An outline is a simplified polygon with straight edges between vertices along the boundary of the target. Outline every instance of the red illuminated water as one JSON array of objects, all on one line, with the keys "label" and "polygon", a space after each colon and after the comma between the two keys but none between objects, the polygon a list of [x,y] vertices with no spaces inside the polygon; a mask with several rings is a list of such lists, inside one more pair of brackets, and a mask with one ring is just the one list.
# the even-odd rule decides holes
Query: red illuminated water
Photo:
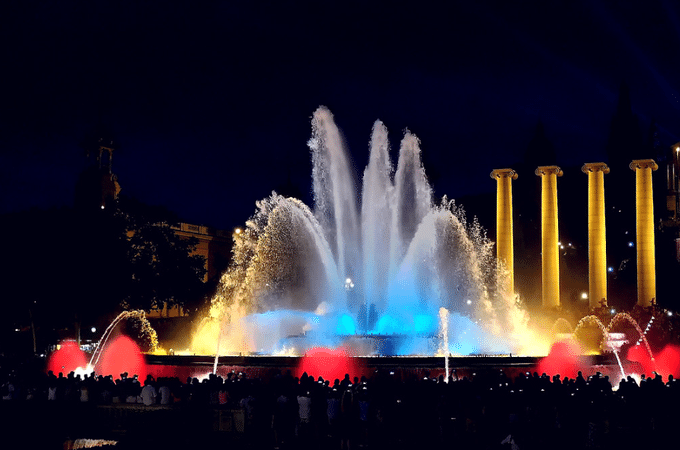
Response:
[{"label": "red illuminated water", "polygon": [[301,360],[296,372],[296,376],[300,376],[305,372],[309,375],[317,377],[320,376],[327,380],[341,379],[348,373],[350,377],[361,376],[362,373],[358,363],[348,353],[346,349],[341,348],[334,350],[321,347],[317,347],[309,350]]},{"label": "red illuminated water", "polygon": [[671,374],[676,377],[680,375],[680,350],[679,346],[669,345],[665,347],[652,359],[642,346],[637,345],[630,348],[627,355],[627,359],[638,364],[642,373],[650,376],[652,372],[656,372],[664,376]]},{"label": "red illuminated water", "polygon": [[552,376],[558,374],[562,377],[576,378],[579,370],[584,370],[580,356],[581,350],[578,344],[573,341],[561,341],[553,344],[548,355],[540,361],[538,368],[540,373],[545,373]]},{"label": "red illuminated water", "polygon": [[144,356],[140,351],[139,347],[131,338],[121,335],[107,343],[101,358],[95,368],[95,372],[104,376],[111,375],[116,379],[123,373],[127,372],[130,377],[136,374],[140,380],[144,380],[148,372]]},{"label": "red illuminated water", "polygon": [[670,374],[676,376],[680,376],[680,347],[673,345],[667,345],[663,350],[656,355],[655,359],[656,367],[656,371],[661,374],[666,376]]},{"label": "red illuminated water", "polygon": [[85,353],[79,347],[75,341],[66,341],[60,345],[60,348],[51,354],[48,359],[47,366],[47,371],[51,370],[56,375],[62,372],[65,376],[79,368],[85,368],[87,364],[87,358]]}]

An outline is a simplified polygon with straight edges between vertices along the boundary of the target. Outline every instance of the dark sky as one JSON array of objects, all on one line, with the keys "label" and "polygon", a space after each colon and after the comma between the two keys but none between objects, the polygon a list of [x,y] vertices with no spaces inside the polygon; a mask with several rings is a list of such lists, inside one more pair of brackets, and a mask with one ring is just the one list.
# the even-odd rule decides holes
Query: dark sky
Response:
[{"label": "dark sky", "polygon": [[629,85],[633,109],[645,133],[652,118],[658,123],[662,146],[680,141],[680,7],[675,1],[452,2],[429,7],[425,1],[407,5],[361,1],[286,2],[56,1],[29,2],[18,0],[0,6],[0,90],[0,213],[36,207],[71,206],[76,178],[85,163],[80,141],[101,129],[110,130],[118,145],[112,165],[125,193],[150,204],[167,206],[185,220],[227,229],[243,223],[254,211],[255,203],[274,189],[299,193],[310,202],[311,167],[307,142],[311,134],[310,117],[319,104],[329,107],[344,133],[358,171],[365,167],[372,123],[380,118],[390,131],[394,159],[405,127],[421,138],[425,166],[437,196],[459,197],[496,189],[489,171],[519,163],[540,119],[557,152],[559,164],[565,166],[606,159],[605,146],[621,83]]}]

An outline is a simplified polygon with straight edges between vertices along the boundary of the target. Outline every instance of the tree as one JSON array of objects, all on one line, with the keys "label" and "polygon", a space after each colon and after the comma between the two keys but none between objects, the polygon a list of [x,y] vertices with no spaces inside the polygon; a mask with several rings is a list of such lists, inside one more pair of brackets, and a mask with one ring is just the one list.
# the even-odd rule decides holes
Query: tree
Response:
[{"label": "tree", "polygon": [[127,260],[128,243],[123,220],[110,211],[97,210],[86,214],[69,208],[64,208],[45,211],[35,210],[5,215],[2,221],[1,243],[3,264],[2,280],[7,314],[12,323],[5,322],[3,328],[9,327],[13,330],[30,329],[33,339],[33,349],[37,352],[41,340],[45,340],[44,331],[49,331],[50,341],[54,336],[51,329],[73,328],[72,338],[79,339],[80,324],[84,322],[90,323],[118,308],[128,286],[130,279]]},{"label": "tree", "polygon": [[198,243],[198,239],[178,237],[171,226],[172,221],[176,220],[172,214],[165,209],[148,207],[131,199],[127,199],[121,204],[127,218],[129,242],[128,257],[131,269],[131,284],[125,300],[129,308],[144,309],[162,309],[165,302],[170,307],[177,305],[191,309],[197,306],[202,300],[205,293],[205,287],[202,280],[205,274],[205,259],[201,256],[193,253]]},{"label": "tree", "polygon": [[192,254],[198,241],[178,237],[170,226],[174,216],[162,208],[154,208],[129,200],[108,208],[35,210],[3,215],[0,224],[0,253],[3,263],[0,280],[3,286],[2,296],[5,313],[0,316],[0,351],[36,352],[59,339],[59,330],[66,331],[68,336],[79,340],[81,325],[100,325],[126,307],[148,310],[166,303],[193,309],[203,300],[206,291],[202,281],[205,273],[204,258]]}]

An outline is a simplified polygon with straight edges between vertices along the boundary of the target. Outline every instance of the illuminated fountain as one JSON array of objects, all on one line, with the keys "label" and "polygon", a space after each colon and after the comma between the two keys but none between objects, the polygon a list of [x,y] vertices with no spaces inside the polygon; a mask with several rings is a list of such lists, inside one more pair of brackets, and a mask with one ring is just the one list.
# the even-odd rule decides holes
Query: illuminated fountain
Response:
[{"label": "illuminated fountain", "polygon": [[390,159],[387,130],[380,121],[375,122],[370,142],[369,161],[363,175],[362,190],[358,196],[348,156],[330,111],[322,107],[314,113],[309,146],[312,152],[314,209],[295,199],[274,194],[256,204],[258,209],[235,239],[232,264],[223,276],[208,319],[204,320],[193,339],[193,351],[201,354],[257,352],[266,354],[301,353],[312,347],[348,347],[358,354],[436,354],[439,308],[448,309],[449,352],[453,354],[490,353],[528,354],[527,343],[539,342],[527,329],[527,314],[517,306],[511,286],[499,274],[491,242],[477,223],[467,223],[462,208],[445,198],[440,205],[433,205],[432,192],[421,164],[419,140],[407,130],[401,142],[396,172]]},{"label": "illuminated fountain", "polygon": [[96,367],[99,363],[113,333],[117,326],[124,320],[132,319],[137,321],[140,325],[140,334],[149,341],[149,351],[154,352],[158,346],[158,339],[155,331],[146,318],[146,313],[142,310],[122,311],[109,325],[101,336],[91,357],[88,366],[91,367]]},{"label": "illuminated fountain", "polygon": [[449,368],[449,334],[448,330],[449,316],[449,312],[446,308],[442,307],[439,309],[440,331],[440,346],[438,354],[444,354],[445,368],[445,380],[448,384]]},{"label": "illuminated fountain", "polygon": [[86,355],[74,341],[68,341],[57,346],[57,351],[50,355],[47,365],[47,370],[51,370],[56,374],[60,372],[67,374],[72,371],[78,374],[88,374],[93,371],[100,375],[112,375],[117,378],[122,372],[128,372],[131,376],[135,374],[144,379],[147,372],[146,363],[139,346],[134,340],[120,332],[118,328],[123,321],[131,320],[137,329],[138,338],[146,342],[147,350],[153,352],[157,350],[158,342],[156,333],[146,318],[145,312],[141,310],[122,311],[109,325],[96,345],[94,351],[87,363]]},{"label": "illuminated fountain", "polygon": [[[558,372],[573,377],[577,370],[586,369],[582,356],[588,354],[610,353],[614,355],[618,369],[622,378],[637,372],[629,367],[631,361],[644,363],[642,372],[654,370],[665,373],[670,373],[674,370],[655,363],[655,357],[647,340],[646,335],[637,322],[629,313],[619,312],[613,316],[606,327],[597,315],[588,315],[580,319],[574,328],[563,318],[558,319],[554,324],[551,330],[556,343],[547,358],[543,359],[541,370],[548,372]],[[617,330],[621,324],[627,324],[635,330],[631,335]],[[635,337],[637,341],[633,346],[630,337]],[[631,344],[627,346],[627,355],[623,350],[627,344]],[[564,361],[571,361],[571,367]]]}]

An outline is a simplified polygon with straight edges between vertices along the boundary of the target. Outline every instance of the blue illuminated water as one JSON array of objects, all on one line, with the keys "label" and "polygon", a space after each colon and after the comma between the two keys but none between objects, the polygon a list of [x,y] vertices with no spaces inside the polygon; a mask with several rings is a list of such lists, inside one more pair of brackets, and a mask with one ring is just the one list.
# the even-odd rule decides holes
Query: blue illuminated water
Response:
[{"label": "blue illuminated water", "polygon": [[496,268],[492,244],[475,221],[467,222],[461,207],[445,198],[436,206],[421,160],[420,141],[407,130],[400,143],[396,170],[392,164],[387,130],[381,121],[375,122],[370,141],[368,163],[363,173],[361,190],[355,186],[353,170],[339,130],[330,112],[322,106],[314,113],[309,147],[312,154],[314,209],[293,198],[285,198],[275,193],[257,204],[257,210],[235,242],[233,264],[222,279],[219,300],[228,305],[239,305],[249,314],[244,319],[253,351],[277,352],[294,337],[296,346],[342,345],[349,336],[393,335],[400,337],[397,353],[406,354],[425,351],[419,340],[435,339],[440,328],[438,313],[440,306],[449,309],[449,351],[460,354],[513,351],[512,337],[518,322],[508,319],[517,312],[513,294],[505,290],[502,273]]}]

